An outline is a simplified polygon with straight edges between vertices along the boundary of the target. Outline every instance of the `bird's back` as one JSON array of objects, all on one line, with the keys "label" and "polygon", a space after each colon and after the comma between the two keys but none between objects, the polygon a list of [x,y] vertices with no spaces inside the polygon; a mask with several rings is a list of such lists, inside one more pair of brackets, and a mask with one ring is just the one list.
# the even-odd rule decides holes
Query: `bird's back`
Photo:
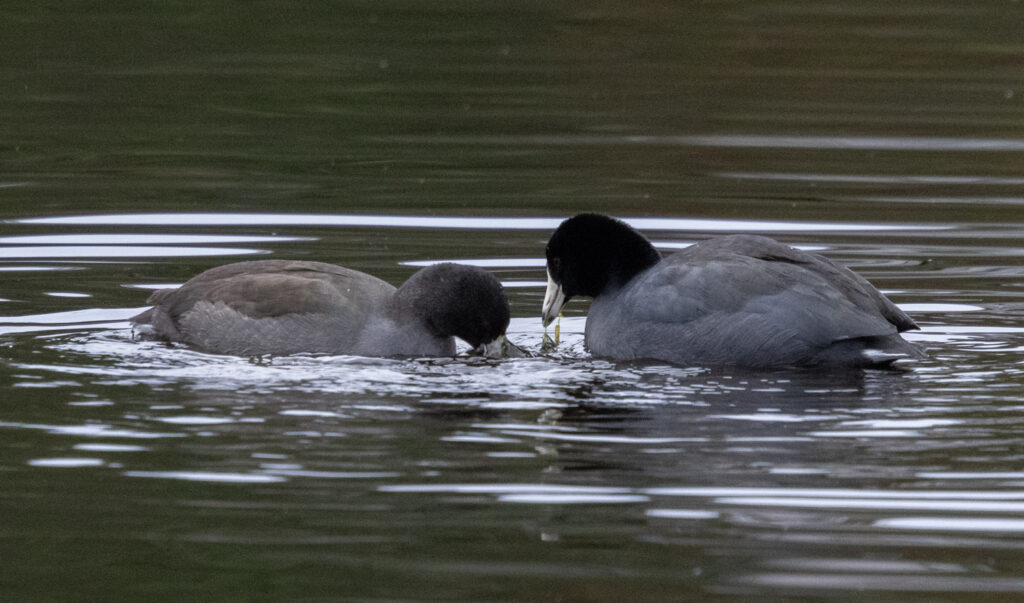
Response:
[{"label": "bird's back", "polygon": [[736,235],[711,239],[675,253],[634,278],[620,290],[594,300],[587,321],[587,345],[595,354],[620,358],[654,358],[685,365],[736,365],[754,367],[793,365],[867,365],[890,361],[902,355],[919,356],[917,348],[899,337],[898,332],[917,327],[910,318],[863,278],[823,257],[800,251],[768,238],[748,235]]},{"label": "bird's back", "polygon": [[132,319],[134,324],[150,326],[156,336],[173,341],[182,341],[213,352],[243,355],[288,354],[301,352],[350,353],[357,344],[364,329],[381,315],[395,288],[386,282],[364,273],[325,263],[301,261],[264,260],[231,264],[204,271],[179,288],[156,291],[148,301],[155,306]]}]

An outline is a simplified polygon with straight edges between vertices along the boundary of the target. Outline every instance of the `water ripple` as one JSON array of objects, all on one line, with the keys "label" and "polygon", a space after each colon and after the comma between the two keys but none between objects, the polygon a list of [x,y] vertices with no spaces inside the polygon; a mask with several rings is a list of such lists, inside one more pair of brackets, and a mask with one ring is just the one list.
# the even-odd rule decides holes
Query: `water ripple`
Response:
[{"label": "water ripple", "polygon": [[[67,216],[24,218],[8,221],[23,224],[86,225],[212,226],[317,226],[496,230],[554,230],[564,218],[519,218],[515,217],[487,218],[456,216],[355,215],[336,214],[208,213],[158,213]],[[641,230],[718,232],[784,232],[915,231],[950,230],[953,226],[930,224],[899,224],[831,222],[802,222],[708,219],[666,218],[637,218],[623,217],[624,221]]]},{"label": "water ripple", "polygon": [[829,150],[956,152],[1024,152],[1024,140],[1008,138],[935,137],[831,136],[753,135],[737,134],[733,135],[593,135],[477,136],[396,136],[382,137],[382,141],[415,144],[533,146],[618,146],[752,148]]}]

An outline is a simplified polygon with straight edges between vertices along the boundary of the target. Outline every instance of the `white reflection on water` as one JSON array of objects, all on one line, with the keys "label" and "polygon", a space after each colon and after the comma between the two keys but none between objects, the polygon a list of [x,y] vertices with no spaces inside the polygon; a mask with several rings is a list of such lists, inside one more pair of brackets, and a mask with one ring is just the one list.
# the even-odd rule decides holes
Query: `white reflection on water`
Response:
[{"label": "white reflection on water", "polygon": [[923,479],[954,479],[958,480],[997,479],[1024,479],[1024,471],[987,471],[965,472],[943,471],[926,471],[922,472],[918,472],[916,476]]},{"label": "white reflection on water", "polygon": [[1024,205],[1024,197],[968,196],[961,197],[921,196],[860,196],[855,198],[859,201],[886,203],[918,203],[931,205],[948,204],[993,205],[1002,205],[1011,206]]},{"label": "white reflection on water", "polygon": [[883,429],[879,430],[860,430],[838,431],[816,431],[809,434],[814,437],[855,438],[905,438],[920,437],[924,435],[923,433],[915,430]]},{"label": "white reflection on water", "polygon": [[537,504],[613,504],[647,502],[649,498],[643,495],[601,494],[569,494],[547,493],[526,493],[522,494],[507,494],[497,497],[498,502]]},{"label": "white reflection on water", "polygon": [[448,436],[441,438],[442,441],[452,442],[473,443],[502,444],[512,444],[519,443],[521,440],[510,438],[505,438],[480,434],[458,434],[460,435]]},{"label": "white reflection on water", "polygon": [[546,281],[532,281],[530,280],[514,281],[501,280],[502,287],[509,288],[541,288],[546,287]]},{"label": "white reflection on water", "polygon": [[838,499],[914,499],[935,500],[956,499],[979,500],[1024,500],[1024,490],[991,490],[987,491],[969,490],[928,490],[918,491],[842,488],[784,488],[762,487],[673,487],[651,488],[643,490],[646,494],[665,496],[694,497],[763,497],[780,498],[784,497]]},{"label": "white reflection on water", "polygon": [[720,513],[716,511],[688,509],[674,509],[661,508],[657,509],[648,509],[645,513],[646,516],[651,517],[674,519],[714,519],[719,517]]},{"label": "white reflection on water", "polygon": [[467,258],[465,259],[449,259],[427,260],[405,261],[398,263],[402,265],[416,267],[424,267],[444,263],[455,263],[487,268],[544,268],[546,264],[546,260],[542,258]]},{"label": "white reflection on water", "polygon": [[264,466],[262,472],[264,474],[281,476],[286,477],[299,477],[317,479],[342,479],[346,480],[355,479],[387,479],[399,477],[402,473],[390,471],[380,471],[374,472],[370,471],[350,472],[328,471],[306,470],[299,468]]},{"label": "white reflection on water", "polygon": [[169,288],[178,288],[184,283],[178,282],[176,283],[135,283],[122,285],[122,287],[130,289],[151,290],[157,290]]},{"label": "white reflection on water", "polygon": [[130,477],[164,479],[232,484],[274,483],[287,481],[286,477],[276,475],[218,472],[186,471],[124,471],[123,475]]},{"label": "white reflection on water", "polygon": [[501,432],[508,435],[531,437],[539,439],[572,442],[592,442],[616,444],[640,444],[644,445],[674,443],[699,443],[709,441],[705,437],[641,437],[619,436],[604,434],[584,434],[556,433],[541,431],[521,430],[506,430]]},{"label": "white reflection on water", "polygon": [[512,483],[508,484],[416,484],[382,485],[377,488],[380,492],[412,493],[488,494],[504,495],[509,494],[517,494],[521,495],[534,494],[594,496],[619,495],[629,495],[634,493],[632,489],[615,487],[559,485],[528,483]]},{"label": "white reflection on water", "polygon": [[[1024,591],[1024,580],[1015,578],[890,574],[851,573],[847,574],[825,573],[762,573],[745,575],[734,578],[733,582],[749,584],[760,588],[769,587],[826,592],[834,589],[860,593],[875,591],[931,593],[1004,593]],[[944,596],[940,600],[950,600]]]},{"label": "white reflection on water", "polygon": [[67,298],[87,298],[92,297],[91,295],[86,293],[68,292],[47,292],[43,294],[50,297]]},{"label": "white reflection on water", "polygon": [[38,325],[16,327],[0,325],[0,335],[9,334],[40,332],[45,332],[90,329],[103,330],[126,328],[129,324],[120,322],[114,323],[95,323],[68,325],[46,326],[36,326]]},{"label": "white reflection on water", "polygon": [[50,313],[15,316],[0,316],[0,324],[52,324],[73,325],[92,322],[126,320],[148,308],[147,306],[132,308],[96,308]]},{"label": "white reflection on water", "polygon": [[801,467],[774,467],[768,470],[770,474],[781,475],[825,475],[829,473],[829,470],[824,469]]},{"label": "white reflection on water", "polygon": [[382,215],[367,215],[280,213],[154,213],[150,214],[116,214],[46,217],[17,219],[10,222],[26,224],[101,225],[195,226],[323,226],[466,229],[479,229],[552,230],[561,222],[560,218],[494,218]]},{"label": "white reflection on water", "polygon": [[[680,496],[706,498],[713,504],[728,507],[755,507],[767,509],[871,511],[912,511],[962,513],[1024,513],[1024,491],[923,491],[919,492],[845,489],[706,487],[654,488],[643,489],[524,483],[514,484],[448,484],[398,484],[377,486],[380,492],[407,493],[490,494],[499,502],[516,502],[542,504],[609,503],[642,503],[661,496]],[[883,518],[875,522],[880,527],[919,529],[928,529],[925,521],[934,520],[953,529],[967,530],[972,518],[942,517],[906,519]],[[693,519],[718,517],[723,511],[707,509],[675,509],[659,507],[645,511],[650,517]],[[1013,524],[992,519],[991,526],[1014,531],[1024,530],[1024,521],[1015,519]]]},{"label": "white reflection on water", "polygon": [[290,409],[277,412],[279,415],[286,416],[313,417],[330,418],[349,418],[349,416],[338,412],[325,411],[301,409]]},{"label": "white reflection on water", "polygon": [[771,423],[775,422],[782,423],[792,423],[814,421],[832,420],[833,417],[814,415],[803,415],[783,414],[771,412],[763,412],[765,413],[747,414],[733,414],[709,415],[709,418],[750,421]]},{"label": "white reflection on water", "polygon": [[892,508],[920,508],[933,503],[944,508],[970,510],[973,504],[995,505],[995,509],[1010,511],[1024,505],[1024,490],[925,490],[919,491],[830,488],[717,487],[713,486],[638,488],[525,483],[444,483],[440,484],[404,484],[382,485],[377,488],[385,492],[482,494],[543,494],[630,495],[705,498],[732,504],[766,504],[774,506],[814,507],[813,501],[820,501],[823,506],[841,507],[848,503],[852,509],[861,505],[896,505]]},{"label": "white reflection on water", "polygon": [[[904,337],[912,341],[922,343],[951,344],[957,344],[969,349],[975,349],[979,351],[994,349],[1005,349],[1012,352],[1015,348],[1006,349],[1013,344],[1004,338],[988,337],[992,335],[1018,335],[1024,333],[1024,327],[996,325],[956,325],[943,324],[939,325],[923,325],[920,330],[904,333]],[[958,377],[965,377],[962,372]]]},{"label": "white reflection on water", "polygon": [[129,325],[126,321],[147,308],[147,306],[134,308],[97,308],[40,314],[13,316],[0,316],[0,335],[5,334],[60,331],[128,329]]},{"label": "white reflection on water", "polygon": [[171,245],[270,242],[316,241],[316,237],[274,236],[234,235],[196,235],[166,234],[123,234],[110,233],[106,234],[67,234],[33,235],[0,237],[0,244],[17,245],[142,245]]},{"label": "white reflection on water", "polygon": [[379,138],[386,141],[425,144],[442,144],[560,146],[654,146],[687,147],[812,149],[895,151],[950,151],[993,152],[1024,151],[1024,140],[953,137],[810,136],[766,135],[738,135],[549,135],[523,136],[506,135],[496,136],[391,136]]},{"label": "white reflection on water", "polygon": [[897,305],[903,310],[907,312],[972,312],[985,310],[983,307],[974,305],[950,303],[902,303]]},{"label": "white reflection on water", "polygon": [[0,247],[0,259],[53,258],[128,258],[151,257],[196,257],[263,254],[268,252],[264,250],[226,247],[163,247],[140,245],[135,246],[89,245],[68,245],[64,246],[34,246]]},{"label": "white reflection on water", "polygon": [[897,517],[880,519],[874,522],[876,527],[904,530],[942,531],[965,532],[997,532],[1017,533],[1024,532],[1024,519],[1011,519],[980,517],[959,517],[955,518],[943,517]]},{"label": "white reflection on water", "polygon": [[42,272],[61,271],[82,270],[83,268],[75,266],[43,266],[21,265],[14,266],[0,266],[0,272],[34,272],[38,271]]},{"label": "white reflection on water", "polygon": [[1008,326],[982,325],[961,326],[955,325],[922,326],[922,331],[931,332],[941,332],[957,334],[1005,333],[1024,333],[1024,327]]},{"label": "white reflection on water", "polygon": [[[659,241],[655,240],[651,243],[657,248],[667,250],[666,253],[670,253],[675,250],[684,249],[697,243],[694,241]],[[829,247],[822,245],[804,245],[794,244],[790,246],[803,251],[816,252],[827,250]]]},{"label": "white reflection on water", "polygon": [[81,444],[77,444],[72,448],[76,450],[102,452],[139,452],[151,450],[148,447],[133,445],[104,443],[85,443]]},{"label": "white reflection on water", "polygon": [[1005,185],[1016,186],[1024,184],[1024,178],[1016,177],[982,176],[918,175],[894,175],[874,174],[866,175],[844,174],[788,173],[758,172],[718,172],[713,175],[723,178],[746,180],[759,180],[836,183],[897,184],[972,185]]},{"label": "white reflection on water", "polygon": [[770,568],[843,572],[913,573],[962,573],[970,571],[970,568],[962,564],[952,563],[912,561],[892,559],[812,558],[804,557],[787,557],[776,559],[766,559],[759,564]]},{"label": "white reflection on water", "polygon": [[154,419],[157,421],[170,424],[179,425],[215,425],[238,422],[236,418],[229,417],[199,416],[175,416],[173,417],[161,417]]},{"label": "white reflection on water", "polygon": [[103,424],[69,425],[55,425],[9,422],[0,422],[0,428],[41,430],[53,435],[64,435],[80,437],[107,438],[152,439],[186,437],[184,433],[166,433],[115,428],[109,425]]},{"label": "white reflection on water", "polygon": [[[16,219],[8,222],[24,224],[198,226],[316,226],[499,230],[554,230],[564,218],[491,218],[448,216],[357,215],[336,214],[211,213],[174,213],[170,214],[116,214],[48,217]],[[932,230],[947,230],[954,227],[944,225],[802,222],[670,218],[621,218],[636,228],[643,230],[739,232],[842,232]]]},{"label": "white reflection on water", "polygon": [[883,499],[826,498],[819,497],[803,498],[786,496],[782,497],[758,497],[722,497],[714,499],[717,504],[762,507],[804,508],[813,509],[878,510],[906,510],[931,511],[1018,513],[1024,512],[1024,502],[961,500],[905,500]]},{"label": "white reflection on water", "polygon": [[705,437],[645,437],[602,434],[567,433],[554,433],[556,432],[509,429],[501,432],[507,435],[513,435],[540,439],[573,442],[594,442],[614,444],[669,444],[687,442],[705,442],[709,439]]},{"label": "white reflection on water", "polygon": [[95,458],[85,458],[69,457],[67,458],[41,458],[29,460],[27,464],[31,466],[40,467],[69,468],[96,467],[103,466],[106,462],[101,459]]},{"label": "white reflection on water", "polygon": [[963,420],[930,418],[928,419],[877,419],[848,421],[844,421],[839,425],[846,426],[865,426],[877,429],[889,429],[893,428],[908,429],[922,429],[932,427],[939,427],[957,425],[963,423]]}]

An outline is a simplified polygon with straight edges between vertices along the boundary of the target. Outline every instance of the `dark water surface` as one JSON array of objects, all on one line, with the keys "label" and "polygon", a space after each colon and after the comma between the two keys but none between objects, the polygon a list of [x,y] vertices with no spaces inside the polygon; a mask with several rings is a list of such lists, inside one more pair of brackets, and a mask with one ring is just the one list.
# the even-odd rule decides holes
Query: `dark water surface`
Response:
[{"label": "dark water surface", "polygon": [[[16,2],[0,8],[0,598],[6,600],[676,600],[695,599],[1008,600],[1024,592],[1024,70],[1021,6],[1014,2],[519,3],[269,2],[88,5]],[[581,346],[586,303],[569,304],[558,349],[535,358],[398,360],[298,356],[258,363],[132,339],[126,319],[144,307],[149,292],[228,261],[270,257],[333,261],[400,283],[421,265],[445,259],[474,263],[493,271],[507,285],[514,312],[509,338],[532,353],[540,350],[544,242],[561,217],[594,209],[628,217],[665,251],[723,232],[757,232],[826,254],[868,277],[922,324],[909,338],[928,347],[931,357],[903,371],[745,373],[595,360]]]}]

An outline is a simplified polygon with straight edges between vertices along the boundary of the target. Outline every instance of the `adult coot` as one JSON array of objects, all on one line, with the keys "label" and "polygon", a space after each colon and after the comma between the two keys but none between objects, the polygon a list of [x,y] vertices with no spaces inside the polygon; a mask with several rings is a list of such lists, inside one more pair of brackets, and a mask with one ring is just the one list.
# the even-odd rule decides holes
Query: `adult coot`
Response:
[{"label": "adult coot", "polygon": [[208,352],[248,356],[305,353],[346,354],[369,356],[447,356],[455,354],[454,336],[492,355],[500,350],[510,318],[509,304],[499,281],[492,275],[476,267],[445,263],[422,268],[398,288],[370,275],[331,264],[307,261],[264,260],[235,263],[207,270],[176,289],[157,290],[147,301],[155,306],[131,319],[143,334],[192,345]]},{"label": "adult coot", "polygon": [[644,236],[621,221],[599,214],[581,214],[564,221],[552,235],[546,248],[548,283],[542,310],[542,320],[546,327],[573,295],[593,297],[585,328],[585,345],[596,356],[622,360],[650,358],[688,366],[723,365],[756,368],[787,366],[863,366],[884,365],[905,357],[924,357],[921,349],[900,337],[899,332],[918,328],[914,321],[863,278],[819,255],[803,252],[763,236],[737,235],[712,238],[663,258]]}]

